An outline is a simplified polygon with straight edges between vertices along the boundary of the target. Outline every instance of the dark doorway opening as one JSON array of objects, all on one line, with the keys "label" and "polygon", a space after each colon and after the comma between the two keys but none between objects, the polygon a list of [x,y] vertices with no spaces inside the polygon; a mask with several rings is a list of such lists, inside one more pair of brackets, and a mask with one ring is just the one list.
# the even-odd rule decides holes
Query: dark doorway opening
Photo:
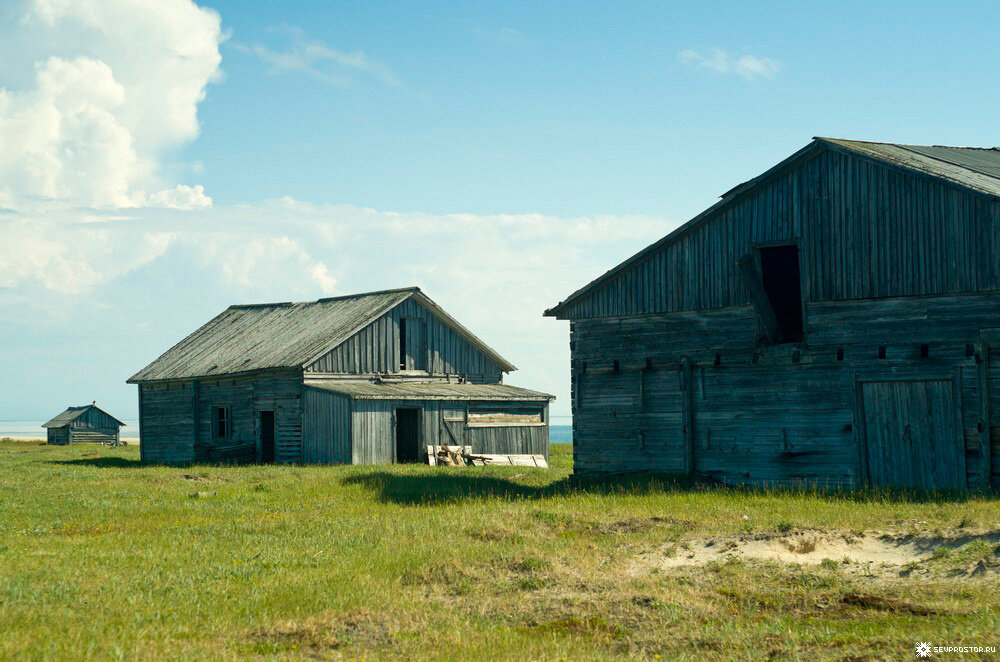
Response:
[{"label": "dark doorway opening", "polygon": [[395,432],[396,450],[396,463],[411,463],[420,461],[420,410],[411,408],[401,408],[395,410],[396,428]]},{"label": "dark doorway opening", "polygon": [[785,342],[797,342],[803,339],[802,300],[798,248],[795,244],[760,247],[761,275],[764,289],[784,336]]},{"label": "dark doorway opening", "polygon": [[261,463],[275,463],[275,411],[260,411],[261,447]]}]

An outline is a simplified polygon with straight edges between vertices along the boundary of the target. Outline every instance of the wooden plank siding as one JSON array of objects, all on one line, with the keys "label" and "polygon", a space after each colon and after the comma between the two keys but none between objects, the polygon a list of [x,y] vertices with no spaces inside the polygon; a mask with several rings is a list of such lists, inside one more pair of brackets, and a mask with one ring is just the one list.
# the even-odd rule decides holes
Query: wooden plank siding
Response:
[{"label": "wooden plank siding", "polygon": [[348,464],[352,463],[351,420],[351,402],[349,398],[307,387],[303,392],[303,462],[309,464]]},{"label": "wooden plank siding", "polygon": [[[574,466],[577,473],[640,471],[684,472],[685,447],[682,360],[691,362],[693,469],[700,474],[731,483],[853,485],[863,483],[855,418],[855,389],[860,375],[903,373],[952,374],[959,387],[957,404],[961,429],[956,440],[963,448],[967,488],[984,487],[979,427],[986,424],[979,395],[980,367],[975,349],[984,327],[997,326],[999,304],[991,293],[944,297],[874,299],[838,304],[808,304],[811,344],[757,345],[753,308],[745,306],[717,310],[578,320],[571,323],[574,448]],[[1000,343],[989,353],[992,421],[990,428],[991,479],[1000,480],[1000,416]],[[879,346],[885,346],[885,359],[879,359]],[[929,356],[920,355],[925,343]]]},{"label": "wooden plank siding", "polygon": [[[517,403],[393,400],[355,400],[353,404],[351,424],[353,448],[352,461],[356,464],[392,464],[395,460],[395,435],[394,418],[396,408],[416,408],[421,410],[421,445],[471,445],[474,453],[517,454],[543,454],[548,460],[548,406],[543,403]],[[546,425],[482,427],[467,427],[466,414],[469,405],[479,409],[494,408],[500,411],[507,407],[518,409],[530,406],[544,408],[543,419]]]},{"label": "wooden plank siding", "polygon": [[178,464],[189,463],[195,461],[194,434],[194,420],[192,402],[194,395],[193,382],[181,382],[139,384],[141,409],[140,442],[144,462]]},{"label": "wooden plank siding", "polygon": [[393,374],[400,372],[399,320],[403,318],[423,320],[425,338],[422,351],[426,352],[425,362],[431,375],[463,375],[473,383],[500,383],[502,374],[501,367],[417,301],[407,299],[340,345],[318,359],[306,368],[306,373],[330,373],[360,375]]},{"label": "wooden plank siding", "polygon": [[[301,373],[288,372],[279,374],[265,373],[252,377],[212,378],[183,382],[140,384],[142,413],[140,434],[144,461],[171,463],[184,463],[207,460],[210,447],[247,443],[255,444],[259,457],[260,449],[259,411],[275,411],[275,461],[279,463],[302,462]],[[217,439],[212,430],[213,407],[229,407],[231,432],[227,439]]]},{"label": "wooden plank siding", "polygon": [[[1000,206],[996,194],[836,148],[822,146],[804,150],[767,174],[725,196],[724,201],[547,313],[570,321],[570,335],[575,472],[582,473],[650,470],[697,474],[737,483],[848,486],[893,481],[914,482],[914,466],[870,466],[868,452],[900,463],[900,430],[888,430],[893,424],[934,437],[917,441],[925,451],[950,458],[940,476],[925,468],[926,486],[1000,487],[1000,333],[986,339],[983,329],[1000,329]],[[804,339],[784,344],[766,329],[744,277],[763,246],[795,243],[799,254]],[[649,387],[656,378],[672,385],[666,398],[658,400]],[[933,400],[938,411],[921,418],[919,403]],[[877,446],[864,446],[869,435]]]},{"label": "wooden plank siding", "polygon": [[779,241],[798,241],[802,257],[804,297],[812,302],[1000,290],[1000,263],[994,258],[1000,251],[1000,203],[951,186],[946,183],[836,151],[826,150],[728,205],[685,234],[560,311],[559,317],[574,319],[722,308],[749,303],[750,294],[738,275],[737,261],[755,245]]}]

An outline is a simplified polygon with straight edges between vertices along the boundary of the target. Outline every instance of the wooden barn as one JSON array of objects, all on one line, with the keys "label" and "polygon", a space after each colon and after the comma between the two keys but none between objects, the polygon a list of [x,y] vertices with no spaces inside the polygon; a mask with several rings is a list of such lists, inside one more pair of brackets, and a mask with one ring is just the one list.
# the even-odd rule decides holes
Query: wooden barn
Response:
[{"label": "wooden barn", "polygon": [[1000,488],[1000,149],[902,145],[819,138],[757,177],[730,190],[714,206],[569,296],[545,314],[570,321],[575,473],[648,471],[697,475],[730,483],[899,486],[940,489]]},{"label": "wooden barn", "polygon": [[66,445],[74,443],[103,443],[118,444],[120,430],[125,424],[99,408],[95,402],[90,405],[70,407],[41,426],[47,429],[47,444]]},{"label": "wooden barn", "polygon": [[231,306],[128,380],[139,385],[141,453],[143,461],[175,463],[232,459],[263,462],[335,464],[425,462],[427,445],[471,446],[475,453],[548,455],[548,406],[550,395],[501,383],[503,375],[517,369],[415,287],[303,302]]}]

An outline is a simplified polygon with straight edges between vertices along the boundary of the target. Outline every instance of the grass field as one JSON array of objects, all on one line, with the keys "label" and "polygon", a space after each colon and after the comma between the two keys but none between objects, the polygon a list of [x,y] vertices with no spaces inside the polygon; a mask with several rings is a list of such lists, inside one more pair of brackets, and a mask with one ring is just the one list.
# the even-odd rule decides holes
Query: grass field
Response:
[{"label": "grass field", "polygon": [[50,447],[21,442],[0,442],[0,658],[241,659],[251,657],[358,659],[671,659],[676,658],[913,659],[913,644],[1000,646],[1000,605],[997,598],[1000,503],[996,498],[750,491],[712,487],[686,487],[650,477],[590,483],[571,481],[571,448],[555,444],[552,469],[391,467],[142,467],[136,448]]}]

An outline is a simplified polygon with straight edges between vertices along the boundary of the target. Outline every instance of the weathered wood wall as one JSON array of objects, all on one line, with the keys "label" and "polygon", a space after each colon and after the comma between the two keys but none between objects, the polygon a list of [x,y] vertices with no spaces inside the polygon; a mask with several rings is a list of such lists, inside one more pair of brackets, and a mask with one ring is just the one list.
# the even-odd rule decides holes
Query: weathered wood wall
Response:
[{"label": "weathered wood wall", "polygon": [[151,383],[139,384],[140,424],[140,445],[143,462],[177,464],[187,463],[195,461],[194,434],[194,409],[193,405],[195,394],[193,383],[189,382]]},{"label": "weathered wood wall", "polygon": [[[259,411],[275,411],[275,461],[279,463],[302,462],[302,433],[301,376],[296,370],[278,373],[262,373],[251,377],[201,379],[189,382],[148,383],[140,385],[140,435],[144,461],[171,463],[182,463],[206,460],[209,447],[237,443],[254,443],[260,453]],[[216,406],[228,406],[230,410],[231,434],[227,440],[213,439],[212,408]]]},{"label": "weathered wood wall", "polygon": [[474,452],[491,453],[523,453],[548,455],[548,406],[544,403],[529,404],[544,409],[544,426],[470,427],[466,425],[467,406],[471,405],[502,410],[506,407],[525,407],[530,403],[515,403],[430,401],[355,400],[353,404],[352,425],[353,452],[352,459],[355,464],[391,464],[395,457],[395,431],[393,419],[396,408],[418,408],[422,410],[421,444],[471,445]]},{"label": "weathered wood wall", "polygon": [[329,392],[305,387],[303,394],[303,462],[309,464],[348,464],[352,463],[351,444],[351,402],[348,398]]},{"label": "weathered wood wall", "polygon": [[746,304],[750,298],[734,264],[753,244],[778,241],[797,241],[800,248],[804,297],[814,302],[869,298],[1000,290],[1000,203],[950,186],[938,180],[903,171],[829,149],[719,211],[680,237],[567,307],[559,316],[572,319],[720,308]]},{"label": "weathered wood wall", "polygon": [[[576,320],[570,325],[573,360],[574,464],[577,473],[650,470],[683,473],[689,460],[694,471],[728,482],[784,484],[858,485],[861,478],[861,432],[855,417],[858,381],[872,375],[953,379],[958,388],[959,443],[963,448],[968,487],[974,489],[1000,481],[1000,397],[1000,342],[989,354],[990,365],[999,368],[988,372],[982,367],[986,346],[981,329],[998,325],[998,305],[993,294],[853,301],[848,304],[808,303],[809,343],[757,347],[754,314],[751,306],[622,318]],[[689,360],[690,379],[685,379],[683,360]],[[879,346],[885,346],[885,359],[879,359]],[[920,356],[925,343],[929,356]],[[989,454],[991,466],[981,461]]]},{"label": "weathered wood wall", "polygon": [[400,373],[399,320],[405,318],[423,319],[425,324],[425,363],[432,374],[464,375],[474,383],[499,383],[503,371],[495,362],[416,301],[408,299],[309,366],[306,372],[362,374]]},{"label": "weathered wood wall", "polygon": [[68,445],[70,442],[69,430],[66,426],[61,428],[47,428],[47,443],[53,445]]}]

